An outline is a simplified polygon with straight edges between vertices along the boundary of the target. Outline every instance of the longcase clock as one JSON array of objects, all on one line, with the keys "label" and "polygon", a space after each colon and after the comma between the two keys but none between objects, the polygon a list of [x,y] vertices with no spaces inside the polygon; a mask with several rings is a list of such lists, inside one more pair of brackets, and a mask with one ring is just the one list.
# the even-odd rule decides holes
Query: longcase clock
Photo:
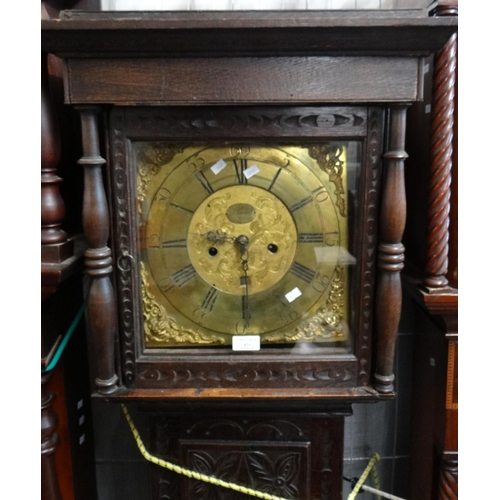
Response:
[{"label": "longcase clock", "polygon": [[[423,57],[440,48],[457,28],[454,20],[422,17],[369,16],[344,12],[90,14],[67,11],[57,20],[43,21],[43,48],[64,58],[66,100],[81,113],[85,176],[84,225],[89,247],[85,258],[90,279],[89,327],[95,347],[96,395],[112,402],[138,402],[149,417],[149,451],[198,471],[289,499],[340,499],[342,492],[343,419],[353,402],[373,402],[394,396],[393,357],[401,304],[402,237],[405,224],[404,159],[406,107],[420,98]],[[151,498],[241,498],[237,494],[151,467]],[[100,170],[106,165],[106,188]],[[104,132],[104,143],[99,144],[99,131]]]}]

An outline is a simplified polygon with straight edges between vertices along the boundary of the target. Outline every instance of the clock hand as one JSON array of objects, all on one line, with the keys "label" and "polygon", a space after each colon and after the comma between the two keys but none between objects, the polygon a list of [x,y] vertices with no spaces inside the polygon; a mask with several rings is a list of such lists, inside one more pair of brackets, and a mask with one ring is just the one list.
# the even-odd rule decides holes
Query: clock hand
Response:
[{"label": "clock hand", "polygon": [[211,230],[205,233],[199,233],[197,232],[193,233],[189,233],[190,235],[204,237],[210,242],[216,244],[221,244],[227,241],[234,241],[236,238],[232,236],[229,236],[226,232],[219,229]]},{"label": "clock hand", "polygon": [[227,241],[234,241],[235,239],[234,237],[228,236],[226,232],[218,229],[216,230],[209,231],[203,236],[206,236],[207,240],[214,243],[223,243]]},{"label": "clock hand", "polygon": [[244,323],[245,329],[249,327],[250,322],[249,299],[249,290],[248,267],[248,256],[249,258],[247,247],[249,243],[249,238],[244,235],[240,235],[235,239],[235,243],[238,247],[241,255],[242,267],[245,276],[240,277],[240,284],[243,280],[245,287],[245,295],[242,296],[242,312]]}]

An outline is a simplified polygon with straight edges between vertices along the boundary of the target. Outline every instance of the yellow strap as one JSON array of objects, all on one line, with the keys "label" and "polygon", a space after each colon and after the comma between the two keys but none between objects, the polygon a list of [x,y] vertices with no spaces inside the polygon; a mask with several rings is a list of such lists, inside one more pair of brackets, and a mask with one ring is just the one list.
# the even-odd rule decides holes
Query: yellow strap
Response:
[{"label": "yellow strap", "polygon": [[375,453],[370,460],[365,470],[359,479],[354,488],[346,500],[354,500],[367,478],[371,471],[378,490],[379,488],[379,482],[378,475],[374,467],[376,463],[380,460],[380,456],[376,453]]},{"label": "yellow strap", "polygon": [[284,498],[253,490],[249,488],[232,483],[230,483],[193,471],[181,467],[153,456],[148,453],[137,430],[134,425],[126,407],[122,404],[121,406],[140,451],[145,459],[155,464],[172,471],[186,476],[195,479],[210,483],[211,484],[234,490],[238,492],[266,500],[289,500]]}]

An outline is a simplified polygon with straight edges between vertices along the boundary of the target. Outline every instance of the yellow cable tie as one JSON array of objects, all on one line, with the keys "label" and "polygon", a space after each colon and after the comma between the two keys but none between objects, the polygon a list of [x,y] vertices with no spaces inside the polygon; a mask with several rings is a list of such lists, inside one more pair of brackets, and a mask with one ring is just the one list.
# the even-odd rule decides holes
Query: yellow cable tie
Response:
[{"label": "yellow cable tie", "polygon": [[145,459],[159,466],[190,478],[206,482],[218,486],[230,489],[245,494],[266,500],[290,500],[285,498],[257,491],[243,486],[228,482],[187,469],[163,460],[150,454],[146,449],[140,436],[131,418],[127,409],[123,403],[121,406],[131,430],[137,445],[141,453]]},{"label": "yellow cable tie", "polygon": [[[347,500],[354,500],[367,478],[376,463],[380,460],[380,456],[376,453],[375,453],[370,460],[365,470],[359,479],[354,488],[348,496]],[[376,477],[378,478],[378,474]]]}]

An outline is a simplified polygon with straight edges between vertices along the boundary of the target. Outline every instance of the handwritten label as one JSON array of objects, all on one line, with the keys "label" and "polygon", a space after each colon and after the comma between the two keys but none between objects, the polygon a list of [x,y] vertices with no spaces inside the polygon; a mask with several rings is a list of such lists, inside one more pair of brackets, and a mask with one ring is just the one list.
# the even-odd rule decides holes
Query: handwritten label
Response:
[{"label": "handwritten label", "polygon": [[242,335],[238,336],[232,336],[232,347],[233,351],[256,351],[260,350],[260,336],[256,335]]}]

